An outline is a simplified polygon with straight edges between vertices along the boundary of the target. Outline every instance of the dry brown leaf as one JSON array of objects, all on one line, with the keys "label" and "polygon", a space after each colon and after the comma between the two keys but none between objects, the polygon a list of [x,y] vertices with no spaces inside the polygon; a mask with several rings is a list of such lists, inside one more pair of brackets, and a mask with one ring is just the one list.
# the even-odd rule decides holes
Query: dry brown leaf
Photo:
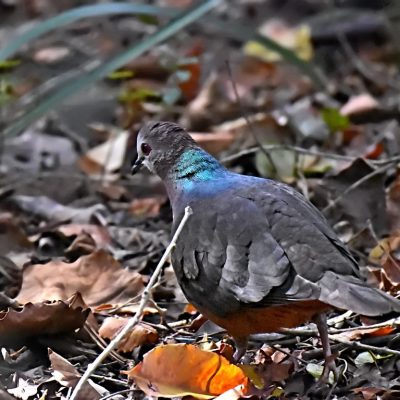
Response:
[{"label": "dry brown leaf", "polygon": [[397,256],[398,251],[400,248],[400,232],[396,230],[390,237],[380,240],[376,247],[371,250],[369,255],[369,259],[372,263],[381,265],[382,269],[380,270],[373,270],[373,273],[378,280],[380,287],[394,294],[400,287],[400,261]]},{"label": "dry brown leaf", "polygon": [[157,347],[145,355],[143,361],[128,372],[129,377],[133,378],[139,387],[149,396],[175,397],[188,395],[205,399],[214,397],[240,385],[248,386],[248,379],[240,368],[230,363],[223,357],[211,352],[202,350],[193,345],[179,344],[170,344]]},{"label": "dry brown leaf", "polygon": [[111,243],[111,237],[106,227],[90,224],[69,224],[65,225],[62,225],[57,228],[57,230],[64,234],[66,237],[75,235],[78,236],[82,234],[88,234],[92,237],[96,244],[99,248],[103,248]]},{"label": "dry brown leaf", "polygon": [[19,253],[17,252],[29,251],[33,249],[33,244],[29,240],[27,236],[23,231],[16,223],[12,214],[4,213],[0,215],[0,254],[6,255],[12,252]]},{"label": "dry brown leaf", "polygon": [[210,153],[215,155],[219,153],[224,150],[226,150],[231,146],[234,141],[234,137],[232,133],[228,131],[215,131],[217,132],[205,133],[190,133],[191,137],[205,150]]},{"label": "dry brown leaf", "polygon": [[28,266],[24,271],[22,289],[17,299],[20,303],[35,302],[46,300],[64,300],[76,292],[81,293],[86,303],[91,307],[105,303],[125,303],[143,291],[143,285],[142,276],[137,272],[122,268],[121,264],[115,260],[112,256],[103,250],[98,250],[90,255],[82,257],[70,264],[57,260],[53,260],[48,263]]},{"label": "dry brown leaf", "polygon": [[47,335],[73,331],[82,327],[89,313],[89,309],[81,307],[82,302],[79,295],[75,295],[66,301],[41,302],[35,303],[28,303],[18,309],[0,312],[0,343],[17,341],[37,335]]},{"label": "dry brown leaf", "polygon": [[352,389],[353,392],[357,394],[360,393],[362,394],[364,400],[370,400],[377,399],[377,395],[382,393],[385,392],[385,389],[377,387],[371,387],[365,386],[367,387],[361,387]]},{"label": "dry brown leaf", "polygon": [[[131,329],[129,333],[125,336],[123,340],[119,342],[117,349],[122,352],[132,352],[135,348],[144,344],[156,343],[158,339],[158,335],[157,330],[145,324],[139,323]],[[109,317],[104,320],[102,325],[99,330],[100,337],[112,340],[118,333],[128,322],[130,318]]]},{"label": "dry brown leaf", "polygon": [[129,131],[122,131],[124,132],[113,133],[107,141],[89,150],[79,161],[80,168],[88,175],[96,175],[104,172],[109,173],[119,170],[122,166],[125,158],[125,154],[129,136]]},{"label": "dry brown leaf", "polygon": [[[179,70],[187,72],[189,75],[188,79],[182,82],[178,85],[185,100],[189,101],[195,98],[199,90],[200,85],[201,71],[201,65],[199,61],[195,62],[191,62],[180,66]],[[185,57],[190,58],[198,57],[204,52],[204,48],[203,44],[200,40],[196,40],[192,45],[190,49],[185,53]]]},{"label": "dry brown leaf", "polygon": [[93,238],[87,233],[84,233],[77,236],[70,245],[66,250],[65,248],[65,254],[72,258],[78,257],[83,255],[87,255],[93,253],[96,249],[96,244]]},{"label": "dry brown leaf", "polygon": [[[52,375],[56,381],[60,384],[65,387],[69,387],[74,388],[79,380],[81,375],[71,363],[67,360],[55,352],[49,349],[48,353],[51,364],[53,371]],[[97,400],[104,396],[104,395],[108,394],[107,390],[90,380],[84,384],[77,397],[77,400]]]},{"label": "dry brown leaf", "polygon": [[161,196],[156,197],[140,198],[132,200],[129,206],[129,212],[136,216],[140,216],[153,217],[158,215],[160,211],[161,205],[166,202],[166,198]]},{"label": "dry brown leaf", "polygon": [[96,190],[104,196],[107,200],[118,201],[129,198],[129,191],[124,186],[116,184],[106,183]]}]

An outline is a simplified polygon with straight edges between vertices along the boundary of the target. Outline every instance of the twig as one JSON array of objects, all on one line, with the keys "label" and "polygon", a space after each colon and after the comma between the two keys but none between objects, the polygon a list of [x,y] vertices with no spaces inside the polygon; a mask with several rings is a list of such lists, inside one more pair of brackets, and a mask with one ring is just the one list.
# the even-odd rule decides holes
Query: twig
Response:
[{"label": "twig", "polygon": [[136,325],[137,325],[141,318],[145,307],[150,297],[153,286],[157,280],[162,268],[164,265],[170,253],[175,246],[178,238],[188,219],[192,213],[192,210],[189,206],[185,208],[185,212],[183,217],[170,243],[166,249],[142,294],[137,313],[128,322],[121,330],[118,334],[109,344],[93,363],[89,364],[87,369],[78,382],[72,393],[71,397],[68,397],[69,400],[76,400],[79,392],[90,377],[102,362],[121,341],[130,330]]},{"label": "twig", "polygon": [[389,326],[396,327],[396,328],[400,326],[400,318],[395,318],[379,323],[371,325],[366,325],[355,327],[346,328],[340,329],[334,329],[334,331],[331,327],[330,332],[333,333],[339,333],[355,331],[362,330],[366,330],[383,327]]},{"label": "twig", "polygon": [[385,172],[390,168],[393,166],[390,163],[379,168],[364,176],[360,179],[355,182],[347,188],[347,189],[340,193],[340,195],[330,202],[330,204],[323,209],[322,212],[325,213],[335,207],[341,199],[347,195],[348,193],[362,185],[364,183],[376,176],[381,174]]},{"label": "twig", "polygon": [[338,316],[331,318],[327,320],[327,325],[330,326],[334,326],[345,321],[350,318],[353,314],[353,312],[351,311],[346,311],[346,312]]},{"label": "twig", "polygon": [[366,350],[374,352],[380,354],[388,354],[400,356],[400,351],[388,348],[389,347],[378,347],[358,342],[359,341],[351,341],[343,339],[329,335],[329,339],[336,342],[347,345],[348,346],[354,348]]},{"label": "twig", "polygon": [[233,77],[232,71],[228,60],[226,60],[226,64],[228,72],[229,77],[231,82],[237,105],[238,105],[242,115],[245,120],[248,127],[252,135],[258,146],[258,147],[267,158],[272,168],[273,175],[277,173],[277,169],[275,164],[269,152],[265,148],[259,139],[253,125],[248,116],[244,108],[239,95],[237,88],[236,83]]},{"label": "twig", "polygon": [[[352,162],[359,158],[365,158],[364,155],[354,156],[338,155],[340,154],[329,153],[316,150],[306,149],[301,147],[284,144],[280,144],[278,145],[263,145],[263,147],[266,151],[289,150],[300,154],[311,155],[323,158],[336,160],[341,161],[345,161]],[[243,150],[232,155],[226,157],[219,161],[223,163],[227,163],[235,160],[243,156],[255,153],[259,148],[257,147],[251,147],[251,148]],[[369,163],[373,165],[378,166],[396,163],[396,162],[400,162],[400,154],[391,158],[384,159],[380,160],[368,160]]]}]

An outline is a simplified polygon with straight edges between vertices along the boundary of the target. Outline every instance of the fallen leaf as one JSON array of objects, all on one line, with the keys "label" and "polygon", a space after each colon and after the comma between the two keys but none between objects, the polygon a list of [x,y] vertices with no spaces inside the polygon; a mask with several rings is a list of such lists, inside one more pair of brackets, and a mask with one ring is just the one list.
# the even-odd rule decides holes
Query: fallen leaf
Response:
[{"label": "fallen leaf", "polygon": [[114,201],[119,201],[130,198],[129,197],[129,191],[124,186],[116,184],[114,184],[106,183],[96,190],[106,198],[106,199]]},{"label": "fallen leaf", "polygon": [[0,215],[0,254],[6,255],[12,253],[29,252],[33,250],[33,243],[30,242],[26,234],[16,222],[12,214],[4,213]]},{"label": "fallen leaf", "polygon": [[129,134],[128,130],[119,133],[115,133],[111,135],[110,139],[100,145],[93,148],[86,153],[79,161],[80,168],[88,175],[97,175],[103,172],[110,173],[119,170],[122,166],[125,158],[125,154],[128,142]]},{"label": "fallen leaf", "polygon": [[180,63],[178,72],[183,72],[187,74],[187,79],[180,81],[178,85],[181,92],[186,101],[192,100],[197,94],[200,86],[201,70],[201,65],[198,58],[203,52],[204,48],[203,44],[199,40],[192,45],[192,47],[185,53],[185,61],[182,63]]},{"label": "fallen leaf", "polygon": [[[264,23],[259,30],[260,34],[274,40],[282,46],[291,50],[304,60],[310,60],[313,55],[313,50],[311,40],[311,33],[310,28],[306,25],[301,25],[294,28],[290,27],[284,22],[274,18]],[[250,41],[245,45],[244,50],[246,54],[258,57],[266,61],[281,61],[281,55],[274,51],[269,49],[260,43],[254,41]]]},{"label": "fallen leaf", "polygon": [[[122,352],[132,352],[135,348],[145,344],[156,343],[158,339],[158,335],[157,330],[145,324],[139,323],[130,330],[126,335],[123,340],[119,342],[117,349]],[[128,322],[130,318],[110,317],[104,320],[99,330],[100,337],[112,340]]]},{"label": "fallen leaf", "polygon": [[145,355],[143,361],[127,373],[147,395],[152,396],[173,397],[190,395],[196,398],[212,398],[240,385],[248,386],[248,379],[240,368],[230,363],[223,357],[211,352],[202,350],[193,345],[179,344],[171,344],[157,347]]},{"label": "fallen leaf", "polygon": [[[16,296],[20,290],[22,283],[22,268],[18,267],[11,259],[5,256],[0,255],[0,294],[3,293],[7,296],[12,298]],[[3,307],[0,301],[0,309]]]},{"label": "fallen leaf", "polygon": [[367,351],[359,354],[357,356],[354,361],[355,365],[359,368],[365,364],[370,364],[375,363],[375,359],[371,353]]},{"label": "fallen leaf", "polygon": [[[308,363],[306,367],[306,371],[316,379],[320,379],[322,375],[324,367],[321,365],[313,363]],[[330,370],[328,379],[330,384],[333,384],[334,382],[334,375],[332,371],[331,372]]]},{"label": "fallen leaf", "polygon": [[372,145],[368,147],[364,157],[368,159],[376,160],[381,155],[382,155],[385,149],[385,147],[383,143],[382,142],[378,142],[378,143]]},{"label": "fallen leaf", "polygon": [[338,339],[345,340],[353,341],[355,340],[359,340],[365,337],[377,337],[389,335],[391,333],[396,329],[392,326],[388,325],[383,327],[375,327],[351,330],[342,332],[337,334],[332,334],[331,336]]},{"label": "fallen leaf", "polygon": [[321,111],[321,114],[324,121],[332,132],[341,131],[349,127],[350,122],[349,118],[337,110],[332,108],[326,108]]},{"label": "fallen leaf", "polygon": [[217,397],[216,396],[215,400],[235,400],[240,399],[246,397],[246,393],[247,389],[246,385],[240,384],[242,385],[239,385],[234,388],[228,390]]},{"label": "fallen leaf", "polygon": [[[399,289],[400,283],[400,261],[399,257],[400,243],[400,232],[396,230],[390,237],[382,239],[370,252],[369,259],[373,264],[379,264],[382,268],[382,270],[373,270],[374,274],[378,279],[383,288],[393,293]],[[390,283],[389,288],[385,283],[385,279]]]},{"label": "fallen leaf", "polygon": [[344,116],[350,116],[356,114],[363,113],[379,107],[377,100],[367,93],[366,93],[351,97],[347,102],[347,103],[342,106],[340,110],[340,114]]},{"label": "fallen leaf", "polygon": [[192,137],[203,149],[212,154],[216,155],[222,151],[227,150],[234,141],[234,137],[232,133],[228,131],[215,131],[217,132],[205,133],[193,133],[195,132],[189,133]]},{"label": "fallen leaf", "polygon": [[111,236],[108,231],[106,227],[98,225],[88,224],[70,224],[66,225],[62,225],[57,228],[57,230],[64,234],[66,237],[75,235],[78,236],[84,234],[88,234],[92,237],[96,244],[100,248],[104,248],[108,246],[111,242]]},{"label": "fallen leaf", "polygon": [[90,307],[106,303],[125,303],[143,291],[143,279],[139,273],[125,269],[109,254],[103,250],[99,250],[89,255],[84,256],[72,263],[66,263],[59,260],[53,260],[46,264],[29,265],[24,271],[22,288],[17,298],[20,303],[33,302],[39,302],[45,300],[64,300],[76,292],[81,293],[84,300]]},{"label": "fallen leaf", "polygon": [[[80,379],[81,375],[73,365],[67,360],[49,348],[48,353],[50,362],[53,370],[52,374],[55,380],[62,386],[70,388],[74,388]],[[89,379],[84,385],[77,396],[77,400],[97,400],[110,393],[105,389]]]},{"label": "fallen leaf", "polygon": [[52,64],[57,63],[62,61],[66,58],[71,54],[71,50],[67,47],[55,46],[41,49],[36,52],[33,57],[34,61],[38,63],[47,64]]},{"label": "fallen leaf", "polygon": [[353,392],[357,394],[360,393],[362,394],[364,400],[373,400],[377,399],[377,395],[382,393],[385,392],[385,389],[377,387],[372,387],[366,386],[368,387],[361,387],[352,389]]},{"label": "fallen leaf", "polygon": [[141,198],[135,199],[130,203],[129,208],[129,212],[135,216],[139,216],[154,217],[158,215],[160,211],[161,205],[166,202],[166,197],[150,197],[148,198]]},{"label": "fallen leaf", "polygon": [[73,258],[93,253],[96,249],[96,244],[92,237],[88,233],[83,233],[74,239],[70,246],[64,252],[68,257]]},{"label": "fallen leaf", "polygon": [[46,301],[34,303],[28,303],[17,309],[9,309],[9,311],[0,311],[0,340],[2,343],[9,342],[20,341],[33,336],[56,334],[64,332],[71,332],[82,327],[89,313],[89,309],[80,306],[82,303],[79,295],[75,295],[65,301]]},{"label": "fallen leaf", "polygon": [[18,379],[17,387],[12,389],[8,389],[7,391],[11,394],[19,399],[26,400],[37,394],[39,385],[29,382],[29,381],[22,378]]}]

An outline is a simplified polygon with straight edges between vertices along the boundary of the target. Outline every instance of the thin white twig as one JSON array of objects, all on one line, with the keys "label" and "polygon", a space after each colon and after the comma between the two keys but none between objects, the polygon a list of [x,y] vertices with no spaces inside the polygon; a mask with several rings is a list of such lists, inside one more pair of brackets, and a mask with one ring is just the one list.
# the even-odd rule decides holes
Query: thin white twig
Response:
[{"label": "thin white twig", "polygon": [[93,363],[89,364],[87,369],[78,382],[72,393],[71,397],[68,397],[69,400],[76,400],[79,392],[90,377],[103,361],[133,327],[138,324],[142,316],[145,307],[150,297],[151,291],[160,273],[162,268],[175,245],[178,238],[189,217],[193,212],[189,206],[185,208],[185,212],[183,217],[170,243],[166,249],[142,294],[137,313],[128,322],[118,334],[95,360]]}]

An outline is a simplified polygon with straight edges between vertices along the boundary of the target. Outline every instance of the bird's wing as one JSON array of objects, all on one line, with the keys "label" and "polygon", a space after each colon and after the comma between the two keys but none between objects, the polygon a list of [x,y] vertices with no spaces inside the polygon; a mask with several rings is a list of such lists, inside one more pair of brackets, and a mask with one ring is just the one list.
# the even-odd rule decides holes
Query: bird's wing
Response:
[{"label": "bird's wing", "polygon": [[365,315],[378,315],[400,309],[400,302],[374,288],[369,287],[360,279],[357,264],[349,252],[336,236],[320,213],[297,192],[285,185],[267,183],[263,180],[254,181],[250,179],[224,194],[227,201],[220,195],[216,199],[195,200],[192,205],[194,213],[189,220],[178,242],[173,258],[173,263],[183,290],[190,301],[219,315],[235,312],[240,306],[263,307],[284,304],[291,302],[317,299],[335,307],[352,310]]},{"label": "bird's wing", "polygon": [[360,278],[359,267],[347,248],[337,237],[320,212],[296,191],[288,186],[274,182],[271,186],[265,185],[265,190],[254,189],[254,201],[263,208],[270,224],[271,233],[283,250],[294,269],[296,276],[318,286],[320,290],[319,300],[336,307],[351,310],[364,315],[379,315],[394,311],[400,311],[400,302],[396,299],[377,289],[369,286]]},{"label": "bird's wing", "polygon": [[[264,209],[248,198],[231,194],[228,202],[198,201],[192,203],[193,213],[182,233],[173,254],[173,262],[178,279],[187,298],[196,305],[210,310],[219,316],[232,312],[241,305],[261,306],[285,304],[289,301],[296,299],[300,300],[317,299],[319,294],[319,287],[297,276],[283,248],[273,236]],[[281,291],[276,288],[287,288]]]}]

